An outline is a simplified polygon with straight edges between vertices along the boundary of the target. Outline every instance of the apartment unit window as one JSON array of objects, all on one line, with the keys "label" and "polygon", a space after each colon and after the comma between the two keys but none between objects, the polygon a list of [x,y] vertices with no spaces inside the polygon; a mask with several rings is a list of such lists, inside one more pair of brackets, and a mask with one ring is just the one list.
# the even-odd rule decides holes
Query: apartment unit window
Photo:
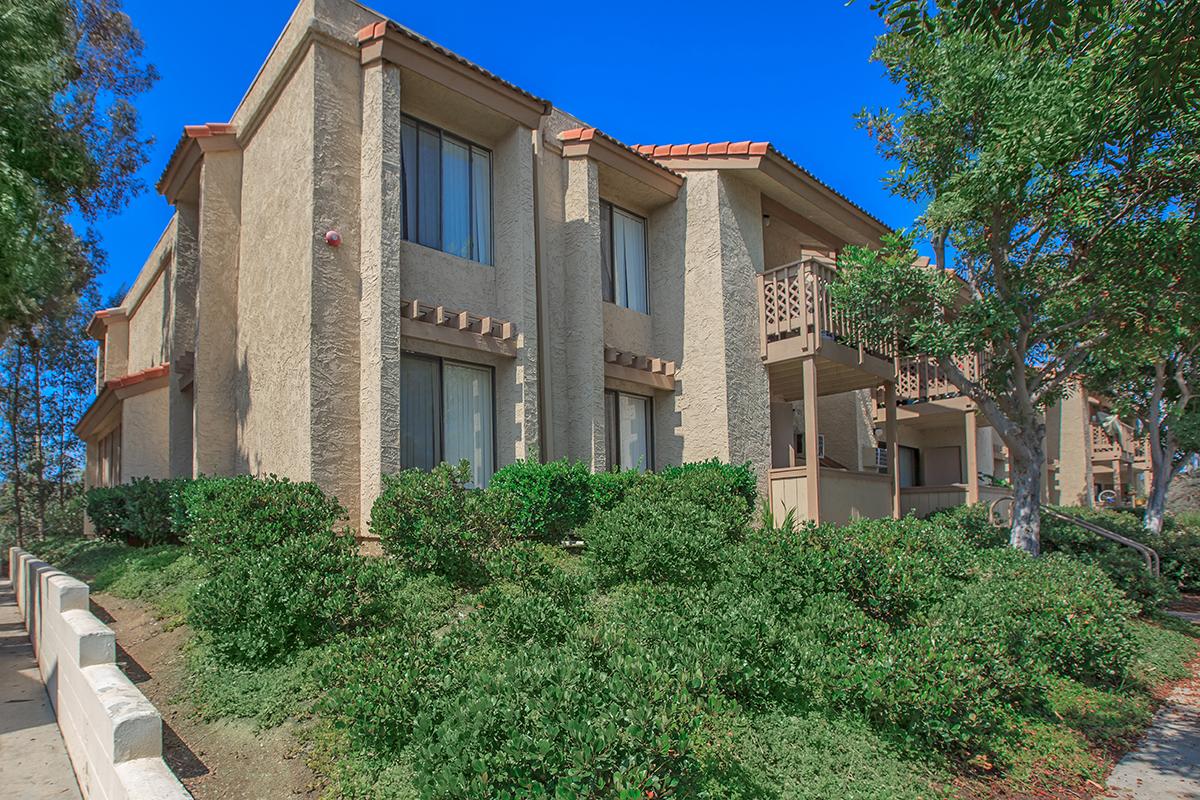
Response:
[{"label": "apartment unit window", "polygon": [[403,239],[486,264],[492,264],[492,152],[428,124],[406,116],[402,118],[401,145],[404,222]]},{"label": "apartment unit window", "polygon": [[121,428],[119,425],[98,442],[96,453],[96,462],[95,485],[101,487],[117,486],[121,481]]},{"label": "apartment unit window", "polygon": [[404,352],[401,358],[401,467],[430,469],[442,462],[456,464],[463,459],[470,461],[473,484],[480,487],[487,485],[494,470],[494,421],[493,376],[490,368]]},{"label": "apartment unit window", "polygon": [[603,300],[643,313],[649,313],[647,277],[646,223],[644,219],[602,200],[600,204],[601,221],[602,274]]},{"label": "apartment unit window", "polygon": [[652,399],[647,397],[609,390],[605,394],[607,461],[610,468],[643,471],[653,468],[652,422]]}]

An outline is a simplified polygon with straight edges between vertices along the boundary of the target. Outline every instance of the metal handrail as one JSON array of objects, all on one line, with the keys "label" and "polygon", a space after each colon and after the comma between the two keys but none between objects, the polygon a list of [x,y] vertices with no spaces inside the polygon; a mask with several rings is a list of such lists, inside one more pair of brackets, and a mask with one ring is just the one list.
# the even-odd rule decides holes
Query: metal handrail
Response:
[{"label": "metal handrail", "polygon": [[[1040,505],[1042,513],[1058,520],[1072,524],[1101,537],[1133,549],[1141,555],[1149,573],[1156,578],[1161,577],[1161,561],[1158,552],[1147,545],[1080,518],[1057,511],[1045,505]],[[1012,503],[1014,498],[1009,494],[995,500],[989,505],[988,520],[992,524],[1002,528],[1003,524],[996,511],[997,507],[1004,502]],[[1011,521],[1011,507],[1009,515]]]}]

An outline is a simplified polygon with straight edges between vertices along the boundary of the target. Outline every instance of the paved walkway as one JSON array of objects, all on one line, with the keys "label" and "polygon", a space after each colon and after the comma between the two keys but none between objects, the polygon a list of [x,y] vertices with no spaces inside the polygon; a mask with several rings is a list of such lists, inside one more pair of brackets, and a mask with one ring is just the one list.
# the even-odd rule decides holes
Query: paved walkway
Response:
[{"label": "paved walkway", "polygon": [[78,800],[81,796],[56,720],[37,667],[30,644],[16,606],[10,582],[4,579],[0,584],[0,797],[25,800]]},{"label": "paved walkway", "polygon": [[[1108,780],[1106,797],[1116,800],[1200,800],[1200,675],[1174,690],[1156,716],[1147,734],[1137,747],[1119,762]],[[1171,612],[1194,623],[1200,623],[1200,613]]]}]

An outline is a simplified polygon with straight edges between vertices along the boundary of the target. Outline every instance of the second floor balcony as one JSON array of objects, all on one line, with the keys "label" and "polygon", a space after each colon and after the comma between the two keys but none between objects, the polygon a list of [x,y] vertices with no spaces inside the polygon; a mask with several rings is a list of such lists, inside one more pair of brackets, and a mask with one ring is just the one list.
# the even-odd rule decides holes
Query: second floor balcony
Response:
[{"label": "second floor balcony", "polygon": [[836,267],[827,260],[809,258],[766,270],[757,276],[758,287],[761,356],[773,374],[785,383],[797,363],[810,358],[816,359],[821,395],[877,386],[882,378],[890,381],[895,375],[895,342],[874,337],[859,316],[840,309],[831,296],[830,288],[835,279]]},{"label": "second floor balcony", "polygon": [[1109,461],[1113,460],[1134,461],[1137,456],[1138,442],[1135,438],[1133,427],[1123,422],[1118,422],[1119,432],[1108,425],[1103,425],[1093,421],[1090,426],[1092,457],[1096,461]]}]

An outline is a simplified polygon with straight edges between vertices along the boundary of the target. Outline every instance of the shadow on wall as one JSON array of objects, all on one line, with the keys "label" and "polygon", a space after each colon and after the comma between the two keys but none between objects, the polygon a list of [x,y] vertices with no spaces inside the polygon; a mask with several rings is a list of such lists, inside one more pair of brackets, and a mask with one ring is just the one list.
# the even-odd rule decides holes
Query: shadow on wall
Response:
[{"label": "shadow on wall", "polygon": [[660,351],[652,355],[675,361],[677,366],[675,390],[671,393],[659,392],[655,393],[655,459],[657,468],[682,464],[684,457],[684,432],[680,405],[687,392],[687,370],[684,362],[685,312],[686,252],[688,238],[686,225],[687,185],[685,181],[674,201],[651,215],[649,222],[651,242],[650,272],[652,277],[650,290],[653,342]]}]

